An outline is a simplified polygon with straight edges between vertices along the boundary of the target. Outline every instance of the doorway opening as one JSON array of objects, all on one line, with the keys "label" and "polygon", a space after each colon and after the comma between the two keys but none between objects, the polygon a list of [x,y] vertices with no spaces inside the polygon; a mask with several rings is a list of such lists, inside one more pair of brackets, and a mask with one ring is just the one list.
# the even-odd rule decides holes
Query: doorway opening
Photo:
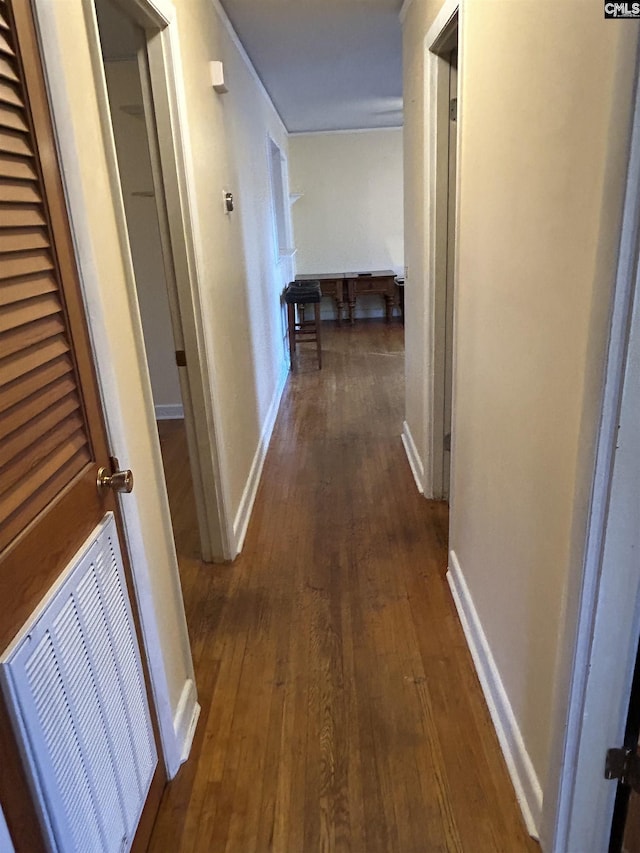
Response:
[{"label": "doorway opening", "polygon": [[457,10],[430,49],[435,64],[434,147],[432,153],[434,160],[432,183],[433,224],[432,267],[434,286],[433,317],[433,387],[431,445],[433,497],[449,501],[450,490],[453,371],[454,299],[456,256],[457,138],[459,97],[458,76],[458,15]]},{"label": "doorway opening", "polygon": [[[174,250],[167,206],[147,49],[147,34],[141,25],[128,15],[126,9],[111,0],[96,0],[95,6],[111,126],[117,159],[119,184],[125,216],[127,237],[135,280],[135,286],[164,466],[165,480],[179,478],[179,485],[168,490],[171,495],[180,494],[170,504],[176,546],[182,553],[209,561],[216,556],[216,547],[212,540],[198,447],[196,418],[187,371],[182,318],[177,289]],[[193,536],[193,524],[184,522],[195,514],[198,519],[198,536]]]}]

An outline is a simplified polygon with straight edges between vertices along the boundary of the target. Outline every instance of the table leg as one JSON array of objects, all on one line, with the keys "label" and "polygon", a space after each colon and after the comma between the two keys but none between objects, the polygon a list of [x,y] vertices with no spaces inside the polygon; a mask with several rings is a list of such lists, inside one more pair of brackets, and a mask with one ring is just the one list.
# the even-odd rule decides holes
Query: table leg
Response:
[{"label": "table leg", "polygon": [[316,341],[317,347],[317,353],[319,369],[322,369],[322,360],[321,337],[321,313],[320,309],[321,307],[319,302],[314,304]]},{"label": "table leg", "polygon": [[386,320],[387,324],[391,322],[393,313],[394,299],[387,294],[385,294]]},{"label": "table leg", "polygon": [[296,347],[295,338],[295,305],[288,302],[287,307],[288,330],[290,357],[290,367],[293,372],[295,369],[295,351]]}]

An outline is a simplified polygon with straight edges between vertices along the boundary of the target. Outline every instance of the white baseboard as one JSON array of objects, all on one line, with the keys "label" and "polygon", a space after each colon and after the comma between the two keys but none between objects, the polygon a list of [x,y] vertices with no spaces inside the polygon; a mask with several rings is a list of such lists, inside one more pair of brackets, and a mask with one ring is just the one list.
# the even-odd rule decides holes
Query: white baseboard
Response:
[{"label": "white baseboard", "polygon": [[424,494],[424,468],[413,439],[408,423],[404,420],[403,425],[402,440],[410,467],[413,474],[416,485],[420,494]]},{"label": "white baseboard", "polygon": [[184,419],[184,410],[182,404],[168,404],[164,405],[155,405],[155,414],[156,420]]},{"label": "white baseboard", "polygon": [[542,790],[528,753],[484,631],[454,550],[450,554],[447,577],[466,638],[509,772],[528,832],[537,840],[542,811]]},{"label": "white baseboard", "polygon": [[266,455],[278,412],[280,403],[289,373],[288,363],[284,362],[282,366],[281,372],[269,409],[265,418],[260,439],[254,456],[249,474],[233,524],[234,548],[234,558],[242,550]]},{"label": "white baseboard", "polygon": [[187,760],[189,756],[201,708],[197,700],[196,686],[192,679],[188,679],[185,683],[182,691],[174,719],[174,729],[177,748],[177,752],[180,756],[179,762],[173,774],[177,773],[179,766]]}]

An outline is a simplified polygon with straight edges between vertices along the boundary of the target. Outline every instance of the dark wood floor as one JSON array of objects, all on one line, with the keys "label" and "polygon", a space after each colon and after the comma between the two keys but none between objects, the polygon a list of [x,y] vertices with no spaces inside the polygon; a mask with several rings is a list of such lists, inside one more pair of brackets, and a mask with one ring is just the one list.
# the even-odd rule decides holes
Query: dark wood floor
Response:
[{"label": "dark wood floor", "polygon": [[446,582],[447,507],[418,496],[399,437],[403,415],[403,345],[401,325],[366,322],[340,329],[324,324],[324,369],[319,373],[310,355],[286,388],[243,552],[232,566],[208,566],[198,562],[195,515],[189,493],[182,424],[171,421],[160,425],[202,713],[190,759],[166,790],[150,846],[152,853],[191,851],[214,853],[349,851],[356,853],[462,851],[466,853],[538,851],[526,833]]}]

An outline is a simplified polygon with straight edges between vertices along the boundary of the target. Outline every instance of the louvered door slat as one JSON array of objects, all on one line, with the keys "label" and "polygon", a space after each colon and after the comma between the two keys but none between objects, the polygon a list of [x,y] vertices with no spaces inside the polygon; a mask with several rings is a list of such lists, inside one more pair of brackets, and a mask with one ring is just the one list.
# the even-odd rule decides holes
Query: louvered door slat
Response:
[{"label": "louvered door slat", "polygon": [[[18,352],[11,356],[0,361],[0,375],[5,386],[9,386],[15,380],[55,360],[69,352],[69,345],[61,335],[54,339],[45,341],[37,345]],[[0,386],[0,401],[3,397],[3,390]]]},{"label": "louvered door slat", "polygon": [[[5,58],[0,57],[0,78],[10,81],[11,83],[15,83],[19,81],[19,79],[12,63]],[[0,26],[2,26],[2,22],[0,20]]]},{"label": "louvered door slat", "polygon": [[0,496],[0,518],[9,519],[12,514],[20,509],[24,502],[45,485],[49,479],[61,472],[67,472],[70,468],[73,472],[69,479],[77,473],[90,458],[86,453],[82,462],[75,457],[84,452],[84,440],[82,435],[77,434],[62,446],[56,449],[39,469],[31,472],[28,476],[19,483],[18,487]]},{"label": "louvered door slat", "polygon": [[[16,281],[8,281],[0,282],[0,306],[7,306],[26,299],[39,296],[50,293],[57,292],[58,288],[55,280],[52,275],[47,273],[40,275],[36,275]],[[0,241],[2,238],[2,231],[0,231]]]},{"label": "louvered door slat", "polygon": [[15,56],[15,52],[9,43],[6,36],[2,33],[0,33],[0,52],[8,56],[13,57]]},{"label": "louvered door slat", "polygon": [[73,371],[73,365],[69,356],[66,352],[64,354],[45,362],[38,367],[22,375],[5,385],[0,384],[0,413],[6,414],[9,409],[36,392],[43,390],[57,379]]},{"label": "louvered door slat", "polygon": [[[0,548],[11,542],[25,527],[28,523],[50,504],[53,499],[78,475],[82,472],[91,461],[90,453],[86,447],[82,447],[78,452],[67,460],[44,484],[40,485],[38,478],[33,478],[27,486],[29,493],[20,504],[13,515],[4,519],[0,531]],[[3,507],[0,502],[0,513]]]},{"label": "louvered door slat", "polygon": [[54,265],[49,251],[38,251],[34,251],[14,254],[6,254],[0,257],[0,279],[16,278],[44,272],[53,269]]},{"label": "louvered door slat", "polygon": [[82,427],[82,419],[78,412],[79,402],[74,395],[69,395],[47,409],[39,416],[30,420],[25,426],[11,432],[0,445],[0,468],[6,465],[19,454],[38,441],[50,431],[55,430],[67,419],[72,415],[76,430]]},{"label": "louvered door slat", "polygon": [[4,358],[20,352],[26,348],[51,338],[64,334],[65,328],[63,319],[59,316],[37,320],[25,327],[4,333],[0,339],[0,357]]},{"label": "louvered door slat", "polygon": [[62,309],[57,293],[51,293],[33,298],[24,300],[5,307],[0,317],[0,334],[20,327],[24,325],[49,316],[61,313]]},{"label": "louvered door slat", "polygon": [[8,411],[0,413],[0,440],[4,440],[17,429],[21,429],[32,419],[37,417],[57,402],[62,401],[68,396],[76,400],[78,399],[72,374],[67,374],[49,385],[38,388],[36,392],[19,402]]},{"label": "louvered door slat", "polygon": [[5,128],[24,133],[28,133],[28,126],[25,121],[22,111],[15,109],[3,104],[0,104],[0,128]]},{"label": "louvered door slat", "polygon": [[0,177],[18,180],[24,180],[33,181],[37,180],[37,174],[34,168],[33,162],[13,157],[0,157]]},{"label": "louvered door slat", "polygon": [[41,199],[35,184],[5,181],[0,182],[0,203],[37,204]]},{"label": "louvered door slat", "polygon": [[17,107],[23,107],[24,105],[22,100],[15,86],[0,80],[0,102]]},{"label": "louvered door slat", "polygon": [[33,156],[33,150],[24,135],[3,130],[0,130],[0,150],[5,153],[28,157]]},{"label": "louvered door slat", "polygon": [[46,233],[43,228],[26,228],[22,229],[0,229],[0,254],[12,252],[33,252],[42,249],[47,248],[49,244]]},{"label": "louvered door slat", "polygon": [[0,228],[39,226],[46,226],[46,220],[42,212],[41,208],[35,205],[16,205],[14,204],[4,205],[0,203]]},{"label": "louvered door slat", "polygon": [[[45,476],[47,462],[63,447],[67,449],[75,445],[78,450],[82,445],[82,419],[72,416],[61,421],[55,429],[41,436],[25,450],[6,465],[0,468],[0,495],[19,488],[20,483],[29,477],[42,475],[42,482],[45,482],[54,471]],[[78,445],[78,436],[81,441]]]}]

